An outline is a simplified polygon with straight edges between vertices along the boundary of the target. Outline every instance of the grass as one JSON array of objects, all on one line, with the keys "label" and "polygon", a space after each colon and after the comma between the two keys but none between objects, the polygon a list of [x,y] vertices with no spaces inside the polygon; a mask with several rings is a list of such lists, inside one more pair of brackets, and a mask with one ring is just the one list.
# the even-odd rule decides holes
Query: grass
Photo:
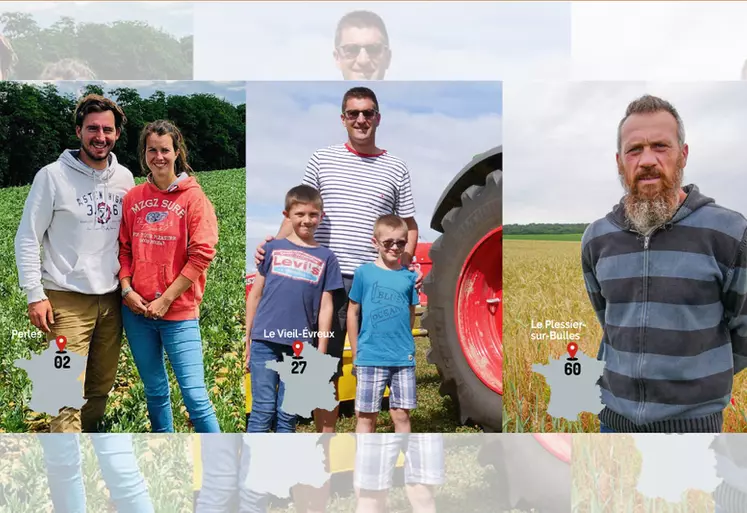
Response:
[{"label": "grass", "polygon": [[[587,327],[580,330],[579,350],[588,355],[596,357],[602,335],[602,331],[588,299],[583,280],[580,259],[580,243],[559,243],[555,241],[509,240],[504,243],[504,383],[504,432],[598,432],[599,424],[595,415],[584,411],[575,422],[559,420],[548,415],[547,410],[551,392],[542,376],[531,371],[532,363],[547,363],[550,358],[559,358],[566,353],[567,341],[531,341],[531,320],[584,321]],[[728,406],[724,415],[724,432],[747,432],[747,373],[743,372],[734,380],[733,395],[738,407]]]},{"label": "grass", "polygon": [[655,499],[644,496],[636,490],[642,466],[642,457],[631,436],[626,434],[598,435],[573,435],[572,493],[573,513],[651,513],[655,512],[682,513],[708,512],[713,511],[713,497],[707,493],[699,490],[688,490],[679,503],[670,503],[661,498]]},{"label": "grass", "polygon": [[[245,168],[197,173],[197,178],[215,208],[219,224],[219,240],[216,257],[209,270],[200,318],[206,381],[222,431],[242,431],[244,424],[241,364],[244,332],[245,216]],[[32,385],[25,372],[15,367],[12,362],[18,358],[29,358],[32,352],[40,352],[48,346],[43,339],[24,339],[11,336],[11,330],[35,330],[28,320],[25,296],[19,288],[14,256],[14,239],[29,186],[0,190],[0,258],[4,262],[0,268],[0,294],[3,299],[3,307],[0,311],[0,332],[4,338],[3,350],[0,354],[0,368],[4,376],[0,394],[0,432],[43,432],[49,429],[49,415],[33,413],[26,407],[31,397]],[[129,346],[125,343],[121,352],[116,382],[108,404],[103,430],[111,432],[143,433],[150,430],[143,387],[130,353]],[[171,369],[168,365],[176,432],[191,431],[180,391]]]},{"label": "grass", "polygon": [[504,235],[504,240],[536,240],[559,241],[581,241],[582,236],[583,234],[579,233],[577,234],[524,234]]},{"label": "grass", "polygon": [[[435,365],[429,364],[426,360],[426,353],[431,344],[427,337],[416,337],[416,358],[417,408],[411,412],[411,430],[415,433],[472,433],[483,432],[480,428],[472,426],[462,426],[458,421],[458,416],[455,406],[450,397],[441,397],[439,393],[440,379]],[[336,426],[336,432],[354,432],[356,420],[352,410],[349,415],[341,415]],[[395,432],[389,411],[382,411],[378,416],[376,432]],[[297,432],[317,432],[313,422],[306,422],[297,426]],[[415,329],[420,328],[420,317],[416,317]]]}]

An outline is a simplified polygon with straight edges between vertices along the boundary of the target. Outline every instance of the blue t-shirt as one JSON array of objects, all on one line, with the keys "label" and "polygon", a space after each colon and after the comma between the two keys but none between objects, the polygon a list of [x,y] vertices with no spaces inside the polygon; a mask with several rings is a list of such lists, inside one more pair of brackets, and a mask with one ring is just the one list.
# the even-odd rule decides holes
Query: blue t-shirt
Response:
[{"label": "blue t-shirt", "polygon": [[312,248],[300,246],[285,239],[275,239],[265,244],[265,257],[258,267],[258,273],[266,278],[261,298],[254,319],[251,334],[252,339],[291,345],[297,340],[308,344],[317,338],[316,334],[319,311],[323,292],[343,288],[342,277],[338,261],[334,253],[326,247],[320,246]]},{"label": "blue t-shirt", "polygon": [[415,344],[411,328],[410,306],[419,304],[419,297],[415,286],[417,274],[404,267],[395,271],[382,268],[373,263],[368,263],[357,268],[355,272],[349,298],[361,305],[362,322],[358,339],[355,366],[388,366],[403,367],[415,365]]}]

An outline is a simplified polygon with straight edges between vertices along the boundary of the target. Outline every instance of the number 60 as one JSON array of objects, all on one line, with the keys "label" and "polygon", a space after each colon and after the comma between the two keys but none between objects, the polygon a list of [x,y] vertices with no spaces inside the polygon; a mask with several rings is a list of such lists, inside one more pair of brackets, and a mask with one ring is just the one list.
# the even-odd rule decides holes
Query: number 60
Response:
[{"label": "number 60", "polygon": [[580,375],[581,371],[581,367],[579,362],[569,362],[565,364],[565,374],[568,375]]}]

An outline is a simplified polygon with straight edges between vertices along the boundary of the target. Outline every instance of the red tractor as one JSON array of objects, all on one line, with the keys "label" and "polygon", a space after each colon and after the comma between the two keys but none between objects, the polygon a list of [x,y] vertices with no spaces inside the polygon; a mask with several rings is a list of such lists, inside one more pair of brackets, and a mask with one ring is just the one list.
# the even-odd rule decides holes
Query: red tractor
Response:
[{"label": "red tractor", "polygon": [[473,158],[456,176],[448,186],[438,202],[431,220],[431,228],[442,233],[430,249],[431,268],[424,280],[424,291],[429,301],[421,323],[427,330],[431,345],[428,355],[428,362],[437,366],[441,379],[441,394],[450,396],[457,406],[461,423],[471,422],[481,426],[485,432],[502,432],[502,375],[503,359],[502,336],[502,147],[498,146]]}]

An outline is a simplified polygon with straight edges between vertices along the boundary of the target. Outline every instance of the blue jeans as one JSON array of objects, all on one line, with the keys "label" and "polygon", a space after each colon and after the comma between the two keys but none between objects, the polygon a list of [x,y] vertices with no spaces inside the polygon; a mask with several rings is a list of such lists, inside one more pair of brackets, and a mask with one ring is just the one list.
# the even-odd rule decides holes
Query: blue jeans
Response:
[{"label": "blue jeans", "polygon": [[288,357],[293,355],[291,346],[271,342],[259,341],[252,341],[250,347],[250,366],[252,407],[247,426],[247,433],[265,433],[273,429],[279,433],[293,433],[296,429],[297,417],[282,410],[281,406],[284,398],[285,386],[277,372],[266,367],[267,361],[280,361],[282,353]]},{"label": "blue jeans", "polygon": [[207,433],[220,432],[220,428],[212,405],[209,398],[205,382],[201,338],[198,320],[174,321],[156,320],[132,313],[128,307],[123,304],[122,311],[122,320],[134,361],[144,385],[148,411],[153,432],[174,432],[168,377],[164,359],[164,349],[167,354],[183,396],[190,420],[198,433]]},{"label": "blue jeans", "polygon": [[[268,496],[248,489],[244,484],[249,468],[250,456],[248,446],[243,444],[242,434],[224,433],[222,434],[206,434],[200,435],[200,450],[202,465],[202,484],[195,502],[195,513],[224,513],[228,511],[244,513],[264,513],[268,511]],[[241,508],[236,508],[237,498]]]},{"label": "blue jeans", "polygon": [[[131,434],[99,434],[83,435],[90,436],[99,462],[104,479],[119,513],[153,513],[154,509],[143,477],[134,454]],[[86,499],[81,466],[81,455],[78,434],[38,434],[43,451],[53,505],[56,513],[86,513]]]}]

